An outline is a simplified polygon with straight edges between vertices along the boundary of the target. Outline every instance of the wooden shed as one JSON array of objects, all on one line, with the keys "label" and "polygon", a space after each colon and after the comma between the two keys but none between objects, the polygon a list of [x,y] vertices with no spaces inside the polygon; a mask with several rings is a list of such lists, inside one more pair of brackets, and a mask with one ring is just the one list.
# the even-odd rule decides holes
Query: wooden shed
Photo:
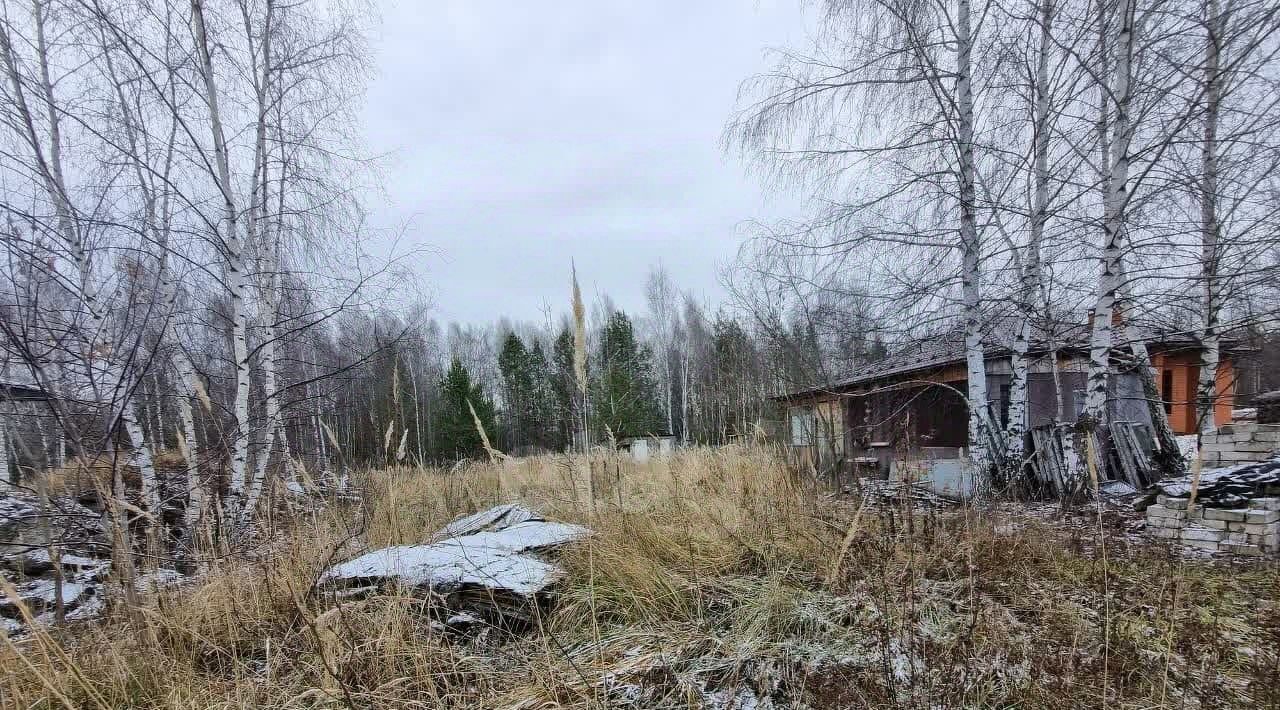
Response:
[{"label": "wooden shed", "polygon": [[[777,397],[788,409],[790,446],[796,461],[829,469],[834,465],[887,472],[890,461],[901,457],[952,458],[962,455],[968,441],[967,371],[962,333],[953,331],[901,347],[889,357],[828,385],[799,389]],[[1034,340],[1028,355],[1028,429],[1074,420],[1083,412],[1088,364],[1086,329],[1080,326],[1055,336],[1056,347],[1049,348],[1045,339]],[[1196,433],[1196,386],[1199,376],[1199,347],[1187,336],[1143,334],[1156,374],[1156,384],[1175,434]],[[1112,364],[1107,409],[1108,420],[1150,425],[1150,414],[1140,379],[1131,362],[1118,357]],[[1005,426],[1008,420],[1012,371],[1008,347],[993,344],[984,351],[991,420]],[[1234,399],[1234,371],[1230,348],[1224,348],[1217,374],[1216,424],[1230,424]]]}]

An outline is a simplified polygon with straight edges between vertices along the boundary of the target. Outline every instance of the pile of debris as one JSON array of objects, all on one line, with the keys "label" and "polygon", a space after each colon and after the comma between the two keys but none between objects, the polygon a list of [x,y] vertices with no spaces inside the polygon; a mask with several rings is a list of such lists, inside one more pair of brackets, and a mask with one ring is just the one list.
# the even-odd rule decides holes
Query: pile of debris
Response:
[{"label": "pile of debris", "polygon": [[1173,498],[1189,498],[1194,485],[1197,505],[1221,508],[1237,507],[1254,498],[1280,496],[1280,456],[1262,462],[1245,464],[1202,471],[1197,482],[1194,474],[1185,476],[1161,480],[1154,485],[1145,501],[1139,501],[1139,505],[1148,504],[1154,500],[1154,496],[1160,494]]},{"label": "pile of debris", "polygon": [[940,495],[920,483],[907,480],[884,480],[863,477],[857,480],[857,485],[844,488],[843,493],[860,497],[864,503],[872,507],[889,505],[896,506],[907,505],[917,510],[927,510],[951,507],[959,505],[961,501]]},{"label": "pile of debris", "polygon": [[[45,505],[35,496],[11,489],[0,491],[0,575],[13,593],[0,592],[0,629],[11,636],[23,636],[27,631],[26,619],[29,615],[36,624],[53,624],[61,614],[64,621],[85,621],[99,616],[107,606],[107,599],[119,590],[111,584],[110,546],[102,513],[85,505],[83,500],[64,496],[51,498]],[[137,590],[145,594],[191,579],[173,569],[160,568],[137,576],[133,583]]]},{"label": "pile of debris", "polygon": [[[1148,534],[1159,539],[1176,540],[1186,547],[1208,551],[1251,556],[1280,552],[1280,456],[1266,461],[1204,471],[1198,479],[1193,475],[1159,481],[1134,506],[1146,513]],[[1194,506],[1191,497],[1194,490]]]},{"label": "pile of debris", "polygon": [[45,546],[49,538],[83,549],[105,549],[106,541],[105,528],[101,511],[93,509],[71,497],[51,497],[45,505],[36,496],[10,489],[0,491],[0,556]]},{"label": "pile of debris", "polygon": [[63,620],[80,621],[96,617],[105,608],[105,596],[101,586],[110,569],[110,561],[71,554],[59,555],[56,566],[44,550],[35,550],[21,555],[8,557],[3,560],[21,581],[8,580],[9,572],[4,575],[13,588],[16,596],[0,595],[0,621],[6,634],[19,637],[25,630],[25,617],[19,604],[40,624],[50,624],[57,620],[58,604],[62,605]]},{"label": "pile of debris", "polygon": [[511,503],[456,520],[439,531],[431,544],[394,546],[373,551],[328,569],[317,582],[315,591],[341,599],[365,596],[391,587],[433,599],[452,615],[475,614],[498,623],[528,622],[550,601],[552,586],[564,576],[562,568],[540,556],[562,545],[585,538],[591,532],[584,527],[549,521],[531,510]]},{"label": "pile of debris", "polygon": [[[14,489],[0,490],[0,574],[16,593],[12,596],[0,592],[0,626],[10,635],[20,634],[24,627],[21,605],[39,622],[53,622],[60,602],[65,619],[74,620],[95,616],[103,606],[100,581],[109,571],[109,561],[103,558],[108,552],[100,513],[69,497],[54,497],[43,503],[35,496]],[[56,542],[57,565],[50,557],[50,539]]]},{"label": "pile of debris", "polygon": [[[1108,428],[1110,446],[1106,446],[1097,431],[1079,435],[1071,427],[1057,426],[1045,426],[1032,429],[1033,455],[1027,460],[1027,468],[1031,476],[1041,490],[1056,498],[1074,494],[1081,482],[1075,467],[1081,464],[1090,449],[1098,456],[1106,455],[1099,472],[1102,482],[1115,481],[1125,483],[1137,490],[1142,490],[1153,484],[1159,473],[1151,458],[1158,445],[1148,425],[1123,421],[1111,422]],[[1072,436],[1075,461],[1069,461],[1064,440]]]}]

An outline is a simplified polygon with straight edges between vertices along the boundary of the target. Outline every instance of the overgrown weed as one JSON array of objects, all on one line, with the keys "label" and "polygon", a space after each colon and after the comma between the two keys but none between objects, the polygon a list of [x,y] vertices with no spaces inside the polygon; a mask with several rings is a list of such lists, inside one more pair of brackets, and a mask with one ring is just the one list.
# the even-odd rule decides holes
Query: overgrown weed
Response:
[{"label": "overgrown weed", "polygon": [[[1053,521],[1029,522],[1011,531],[996,512],[973,508],[931,513],[897,509],[866,509],[828,496],[767,449],[731,445],[717,450],[693,449],[644,464],[596,455],[589,488],[572,479],[586,468],[554,455],[446,470],[401,467],[358,475],[362,504],[298,519],[252,559],[224,559],[192,587],[151,596],[140,609],[115,609],[103,622],[43,634],[0,651],[0,690],[6,707],[162,708],[341,707],[503,708],[730,707],[752,700],[780,707],[1238,707],[1276,701],[1279,575],[1271,564],[1237,566],[1182,560],[1155,547],[1134,546],[1107,559],[1077,549]],[[329,608],[307,593],[324,566],[361,548],[422,542],[455,516],[506,500],[520,500],[552,517],[589,525],[595,535],[560,556],[567,573],[557,606],[524,634],[491,629],[475,638],[460,637],[431,623],[422,600],[393,593]]]}]

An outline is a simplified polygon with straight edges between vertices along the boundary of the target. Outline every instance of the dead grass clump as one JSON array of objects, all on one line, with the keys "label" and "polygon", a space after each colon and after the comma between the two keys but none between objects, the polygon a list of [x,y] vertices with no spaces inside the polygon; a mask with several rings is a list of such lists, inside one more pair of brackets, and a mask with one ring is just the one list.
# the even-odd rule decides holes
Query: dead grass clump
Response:
[{"label": "dead grass clump", "polygon": [[[192,587],[151,597],[139,609],[117,609],[104,621],[55,638],[45,634],[0,651],[0,698],[14,707],[428,707],[432,708],[781,707],[1236,707],[1274,700],[1280,643],[1280,573],[1265,565],[1235,567],[1176,559],[1155,548],[1102,551],[1104,539],[1077,546],[1053,521],[1012,525],[999,512],[968,509],[927,514],[900,509],[874,510],[822,496],[767,449],[735,446],[689,450],[644,465],[596,453],[589,466],[562,456],[543,456],[446,470],[400,467],[358,475],[361,505],[294,521],[263,549],[219,562]],[[553,518],[589,525],[595,534],[560,555],[567,573],[556,608],[519,634],[494,627],[464,636],[437,623],[427,601],[396,592],[333,606],[306,593],[329,562],[368,547],[421,542],[458,514],[517,499]]]}]

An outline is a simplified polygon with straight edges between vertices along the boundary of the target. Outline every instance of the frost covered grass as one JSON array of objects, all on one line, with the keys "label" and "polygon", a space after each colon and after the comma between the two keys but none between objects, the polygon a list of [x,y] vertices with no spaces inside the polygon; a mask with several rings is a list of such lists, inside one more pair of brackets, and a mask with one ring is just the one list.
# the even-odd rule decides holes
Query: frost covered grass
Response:
[{"label": "frost covered grass", "polygon": [[[925,514],[902,509],[864,509],[848,500],[831,500],[767,449],[735,446],[715,450],[695,449],[643,465],[601,455],[587,462],[547,456],[446,471],[412,468],[371,471],[359,477],[363,503],[299,517],[266,547],[219,561],[195,586],[145,598],[137,609],[118,608],[102,623],[46,632],[0,652],[0,701],[7,707],[162,708],[338,707],[501,708],[1061,707],[1170,708],[1280,705],[1280,573],[1271,562],[1239,566],[1182,560],[1161,549],[1077,540],[1050,521],[1010,527],[999,512],[967,509]],[[325,568],[364,549],[421,542],[458,514],[517,499],[552,518],[590,526],[596,534],[560,555],[568,574],[555,607],[518,634],[497,628],[463,636],[432,623],[420,599],[392,593],[330,608],[306,593]]]}]

